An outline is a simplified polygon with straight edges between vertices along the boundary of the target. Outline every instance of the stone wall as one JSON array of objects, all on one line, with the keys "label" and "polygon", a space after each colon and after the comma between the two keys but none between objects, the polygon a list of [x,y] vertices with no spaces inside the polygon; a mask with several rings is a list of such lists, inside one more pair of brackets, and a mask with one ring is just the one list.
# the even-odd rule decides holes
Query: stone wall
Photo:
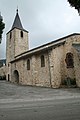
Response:
[{"label": "stone wall", "polygon": [[[72,79],[76,79],[76,83],[79,88],[80,86],[80,74],[79,76],[80,70],[80,61],[79,56],[77,51],[72,45],[73,42],[80,42],[80,37],[78,36],[71,36],[67,38],[66,38],[61,41],[58,41],[58,43],[65,41],[65,43],[63,44],[57,44],[54,48],[54,44],[49,50],[48,48],[44,51],[40,51],[33,54],[33,53],[29,55],[25,55],[25,57],[22,57],[14,62],[11,63],[10,68],[10,80],[13,82],[15,82],[15,78],[14,71],[17,70],[19,75],[19,83],[23,85],[32,85],[48,87],[58,88],[61,87],[63,81],[67,79],[68,78]],[[68,68],[65,60],[66,58],[66,54],[68,53],[72,53],[73,55],[74,66],[69,68]],[[45,67],[41,67],[41,55],[44,55],[45,61]],[[27,62],[28,58],[30,61],[30,70],[27,70]]]},{"label": "stone wall", "polygon": [[16,29],[16,28],[12,30],[7,33],[6,49],[6,64],[7,68],[5,69],[7,69],[6,76],[7,81],[9,76],[7,75],[10,75],[10,61],[14,60],[17,55],[19,55],[24,52],[28,50],[29,49],[28,42],[28,32],[24,30],[23,32],[22,30],[23,34],[23,37],[21,37],[21,31],[20,29]]},{"label": "stone wall", "polygon": [[0,68],[0,76],[5,76],[6,74],[6,66],[4,66]]},{"label": "stone wall", "polygon": [[15,37],[14,35],[15,41],[15,56],[19,55],[19,54],[23,53],[28,50],[29,50],[28,39],[28,33],[26,31],[22,31],[23,33],[23,37],[21,37],[20,32],[21,34],[21,30],[17,29],[15,29]]},{"label": "stone wall", "polygon": [[[60,87],[61,83],[61,77],[62,73],[61,69],[63,65],[63,63],[61,63],[63,59],[63,51],[64,47],[62,44],[61,46],[54,48],[50,50],[45,50],[47,51],[37,54],[35,54],[29,57],[27,57],[24,59],[22,59],[18,61],[15,61],[17,62],[12,64],[12,68],[11,72],[12,70],[11,76],[14,76],[10,79],[14,82],[15,82],[14,78],[15,76],[13,74],[15,70],[17,70],[19,74],[19,82],[20,84],[33,85],[40,86],[51,87],[56,88]],[[41,55],[44,55],[45,61],[45,67],[41,67]],[[27,59],[30,59],[30,70],[27,70]]]},{"label": "stone wall", "polygon": [[[19,72],[19,83],[22,84],[30,85],[43,86],[49,87],[50,86],[49,75],[48,61],[47,52],[45,55],[45,67],[41,67],[41,65],[40,61],[41,63],[40,59],[41,55],[35,55],[25,59],[21,60],[17,62],[16,63],[16,67],[14,67],[14,62],[12,65],[12,71],[11,75],[12,73],[12,77],[15,69],[16,70]],[[30,70],[27,70],[27,59],[30,59]],[[13,77],[11,79],[14,83],[15,82],[14,79],[14,77]]]}]

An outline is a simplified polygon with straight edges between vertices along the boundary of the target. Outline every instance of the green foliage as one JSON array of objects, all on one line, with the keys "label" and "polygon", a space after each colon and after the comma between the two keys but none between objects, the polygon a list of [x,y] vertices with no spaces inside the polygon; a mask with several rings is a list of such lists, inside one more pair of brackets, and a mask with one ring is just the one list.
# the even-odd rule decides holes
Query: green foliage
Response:
[{"label": "green foliage", "polygon": [[80,0],[68,0],[69,4],[73,7],[75,7],[75,9],[77,9],[80,16]]},{"label": "green foliage", "polygon": [[0,76],[0,80],[6,80],[6,75],[2,76]]},{"label": "green foliage", "polygon": [[[5,25],[3,21],[2,16],[0,16],[0,40],[2,39],[2,36],[3,30],[5,27]],[[0,41],[0,42],[1,42],[1,41]]]},{"label": "green foliage", "polygon": [[74,78],[69,78],[69,77],[65,79],[62,83],[62,85],[71,86],[72,86],[76,85],[76,79]]},{"label": "green foliage", "polygon": [[80,0],[68,0],[68,2],[69,2],[71,6],[76,8],[80,7]]}]

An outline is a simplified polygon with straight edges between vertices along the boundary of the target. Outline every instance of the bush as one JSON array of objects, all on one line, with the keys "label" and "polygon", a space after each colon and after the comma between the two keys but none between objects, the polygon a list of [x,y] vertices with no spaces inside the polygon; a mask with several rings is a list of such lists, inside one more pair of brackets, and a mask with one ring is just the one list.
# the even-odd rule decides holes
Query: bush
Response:
[{"label": "bush", "polygon": [[6,80],[6,75],[2,76],[0,76],[0,80]]},{"label": "bush", "polygon": [[74,77],[73,79],[68,77],[62,82],[62,86],[63,85],[69,86],[76,85],[76,79]]}]

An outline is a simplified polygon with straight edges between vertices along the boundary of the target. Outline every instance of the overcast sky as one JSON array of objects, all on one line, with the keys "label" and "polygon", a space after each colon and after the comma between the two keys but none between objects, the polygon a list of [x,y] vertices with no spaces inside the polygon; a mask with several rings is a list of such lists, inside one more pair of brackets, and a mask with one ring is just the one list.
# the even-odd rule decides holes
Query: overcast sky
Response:
[{"label": "overcast sky", "polygon": [[5,58],[6,52],[6,33],[11,29],[16,13],[17,5],[19,10],[19,15],[21,19],[22,24],[24,28],[25,29],[29,31],[29,43],[30,49],[41,45],[52,41],[70,34],[75,33],[79,33],[80,31],[80,17],[75,9],[70,7],[69,2],[68,4],[67,0],[0,0],[0,10],[4,20],[6,26],[4,31],[3,36],[2,42],[0,45],[0,59],[3,58]]}]

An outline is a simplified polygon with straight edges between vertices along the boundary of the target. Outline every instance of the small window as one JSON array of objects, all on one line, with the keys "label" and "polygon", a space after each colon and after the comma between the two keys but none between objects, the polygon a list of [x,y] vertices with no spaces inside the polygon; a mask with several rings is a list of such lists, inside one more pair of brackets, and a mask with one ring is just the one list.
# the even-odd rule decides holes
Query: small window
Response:
[{"label": "small window", "polygon": [[66,59],[65,59],[67,66],[67,68],[73,68],[74,66],[73,58],[73,54],[71,53],[67,53],[66,55]]},{"label": "small window", "polygon": [[10,32],[10,40],[12,37],[12,32]]},{"label": "small window", "polygon": [[42,55],[41,58],[41,67],[45,67],[45,62],[44,55]]},{"label": "small window", "polygon": [[28,59],[27,62],[27,70],[30,70],[30,59]]},{"label": "small window", "polygon": [[23,31],[21,31],[21,38],[23,38]]}]

